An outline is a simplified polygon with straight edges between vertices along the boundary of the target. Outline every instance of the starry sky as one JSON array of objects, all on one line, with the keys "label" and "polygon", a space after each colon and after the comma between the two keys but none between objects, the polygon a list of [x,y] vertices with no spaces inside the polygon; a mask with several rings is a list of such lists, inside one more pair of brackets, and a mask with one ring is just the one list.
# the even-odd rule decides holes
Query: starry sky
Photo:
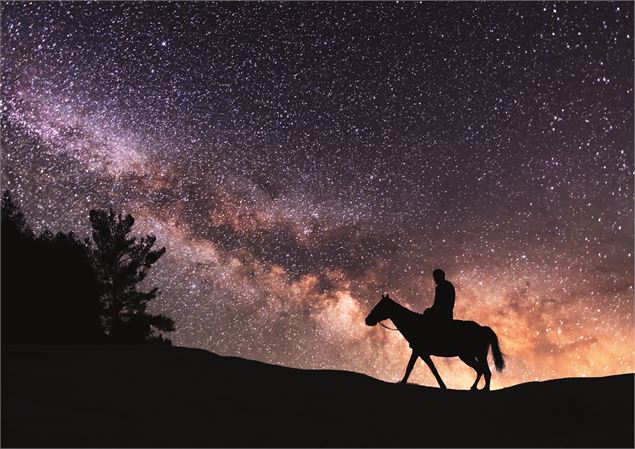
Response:
[{"label": "starry sky", "polygon": [[[457,291],[455,317],[493,327],[498,335],[509,369],[492,377],[494,389],[528,381],[574,376],[599,376],[634,371],[633,282],[633,2],[339,3],[217,3],[3,2],[1,21],[2,87],[2,187],[10,189],[34,230],[72,231],[88,236],[88,209],[109,206],[134,215],[138,233],[154,233],[167,251],[147,280],[162,291],[151,308],[176,318],[174,343],[287,366],[355,370],[392,382],[402,378],[410,347],[395,331],[365,326],[363,319],[384,292],[417,312],[431,305],[434,293],[433,268],[443,268]],[[450,388],[469,388],[475,373],[457,359],[436,359],[440,373]],[[421,361],[410,378],[412,382],[437,385]]]}]

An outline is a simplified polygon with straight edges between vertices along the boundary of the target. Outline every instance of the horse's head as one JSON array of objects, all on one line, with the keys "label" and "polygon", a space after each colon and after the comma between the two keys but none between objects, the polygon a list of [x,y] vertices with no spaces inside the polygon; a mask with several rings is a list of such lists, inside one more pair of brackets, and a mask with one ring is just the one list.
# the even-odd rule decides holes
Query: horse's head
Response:
[{"label": "horse's head", "polygon": [[380,321],[387,319],[389,314],[389,309],[388,305],[392,301],[388,294],[384,294],[376,305],[365,319],[365,323],[369,326],[374,326]]}]

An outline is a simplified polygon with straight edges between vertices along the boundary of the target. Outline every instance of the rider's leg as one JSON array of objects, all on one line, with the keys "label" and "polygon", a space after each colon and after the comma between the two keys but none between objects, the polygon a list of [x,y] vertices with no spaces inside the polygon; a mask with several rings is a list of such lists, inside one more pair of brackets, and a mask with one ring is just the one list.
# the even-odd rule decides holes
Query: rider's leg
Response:
[{"label": "rider's leg", "polygon": [[459,357],[462,361],[475,370],[477,375],[476,379],[474,383],[470,389],[473,390],[477,390],[477,386],[482,374],[482,372],[480,368],[479,363],[474,356],[470,355],[463,355]]},{"label": "rider's leg", "polygon": [[413,351],[407,366],[406,371],[402,380],[401,379],[401,383],[406,383],[418,357],[418,355],[413,349]]},{"label": "rider's leg", "polygon": [[421,357],[427,365],[428,365],[436,379],[442,389],[446,389],[447,388],[444,383],[440,376],[429,355],[422,355]]}]

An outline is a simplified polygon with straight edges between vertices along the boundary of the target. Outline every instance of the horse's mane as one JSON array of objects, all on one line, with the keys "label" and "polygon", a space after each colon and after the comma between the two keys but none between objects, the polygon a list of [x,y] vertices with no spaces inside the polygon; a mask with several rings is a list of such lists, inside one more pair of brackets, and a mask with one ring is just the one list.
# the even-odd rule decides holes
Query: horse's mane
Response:
[{"label": "horse's mane", "polygon": [[411,315],[411,318],[423,318],[423,315],[410,309],[391,298],[389,297],[385,299],[388,299],[391,303],[392,305],[396,306],[396,309],[403,312],[406,312],[406,314]]}]

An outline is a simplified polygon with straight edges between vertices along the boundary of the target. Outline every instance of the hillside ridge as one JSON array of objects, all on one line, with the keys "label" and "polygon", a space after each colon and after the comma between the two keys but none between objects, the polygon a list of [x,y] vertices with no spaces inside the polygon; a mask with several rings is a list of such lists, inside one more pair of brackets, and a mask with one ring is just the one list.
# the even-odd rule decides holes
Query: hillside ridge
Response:
[{"label": "hillside ridge", "polygon": [[440,389],[412,384],[398,385],[350,371],[299,369],[236,357],[223,356],[202,349],[171,347],[2,347],[2,446],[20,447],[320,447],[633,447],[633,374],[591,378],[569,378],[524,383],[490,392]]}]

